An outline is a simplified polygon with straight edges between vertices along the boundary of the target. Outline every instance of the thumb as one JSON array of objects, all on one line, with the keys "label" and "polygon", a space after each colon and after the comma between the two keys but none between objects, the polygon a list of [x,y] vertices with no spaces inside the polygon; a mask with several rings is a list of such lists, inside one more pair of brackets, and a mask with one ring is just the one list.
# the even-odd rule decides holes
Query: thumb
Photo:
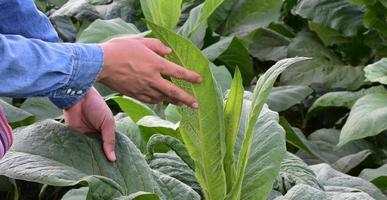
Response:
[{"label": "thumb", "polygon": [[164,56],[171,53],[172,51],[169,47],[165,46],[160,40],[151,38],[145,38],[141,40],[142,43],[151,50],[158,54],[158,55],[163,56]]},{"label": "thumb", "polygon": [[116,144],[115,135],[115,123],[114,118],[110,117],[107,117],[102,124],[101,129],[103,144],[103,149],[106,156],[109,161],[114,161],[116,160],[115,149],[115,142]]}]

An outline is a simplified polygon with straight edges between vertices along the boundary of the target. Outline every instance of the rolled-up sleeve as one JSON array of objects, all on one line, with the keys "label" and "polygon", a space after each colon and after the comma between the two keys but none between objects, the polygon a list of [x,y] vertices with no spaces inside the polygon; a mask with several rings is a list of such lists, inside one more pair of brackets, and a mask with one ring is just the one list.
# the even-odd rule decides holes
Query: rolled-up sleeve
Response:
[{"label": "rolled-up sleeve", "polygon": [[0,86],[0,96],[24,97],[43,96],[48,96],[53,103],[58,107],[62,109],[68,108],[75,104],[93,85],[103,65],[103,52],[99,45],[71,44],[58,44],[59,38],[56,32],[46,16],[38,10],[32,0],[0,0],[0,41],[0,77],[3,83]]},{"label": "rolled-up sleeve", "polygon": [[56,43],[45,42],[41,40],[27,38],[16,35],[0,35],[0,79],[2,83],[0,85],[0,96],[19,97],[48,96],[59,107],[63,109],[70,107],[82,97],[92,86],[95,82],[103,66],[103,50],[99,45],[93,44],[78,44]]}]

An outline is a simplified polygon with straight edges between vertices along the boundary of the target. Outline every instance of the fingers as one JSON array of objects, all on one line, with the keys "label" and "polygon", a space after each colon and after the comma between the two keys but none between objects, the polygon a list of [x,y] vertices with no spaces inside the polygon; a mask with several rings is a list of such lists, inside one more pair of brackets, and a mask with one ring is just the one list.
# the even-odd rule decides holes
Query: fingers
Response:
[{"label": "fingers", "polygon": [[104,122],[102,124],[101,128],[103,144],[103,149],[106,156],[109,161],[114,161],[116,160],[115,149],[115,142],[116,144],[115,137],[115,124],[113,116],[112,118],[105,118]]},{"label": "fingers", "polygon": [[161,74],[164,75],[170,76],[174,78],[186,81],[193,83],[198,83],[202,82],[202,77],[197,73],[186,69],[174,63],[167,60],[164,60],[164,65],[161,69]]},{"label": "fingers", "polygon": [[195,109],[197,109],[199,107],[199,103],[197,102],[195,98],[190,95],[182,89],[178,87],[170,82],[164,79],[161,79],[159,83],[157,89],[165,95],[169,101],[173,102],[174,104],[179,105],[179,102],[184,104]]},{"label": "fingers", "polygon": [[141,42],[150,49],[161,56],[164,56],[171,53],[172,51],[169,47],[165,46],[160,40],[151,38],[145,38],[141,39]]}]

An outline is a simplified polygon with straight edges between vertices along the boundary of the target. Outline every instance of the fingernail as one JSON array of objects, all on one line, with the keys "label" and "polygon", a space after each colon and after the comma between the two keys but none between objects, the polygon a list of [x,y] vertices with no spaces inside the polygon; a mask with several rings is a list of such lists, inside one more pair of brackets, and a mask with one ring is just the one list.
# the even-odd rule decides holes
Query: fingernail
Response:
[{"label": "fingernail", "polygon": [[115,152],[111,152],[110,155],[111,155],[110,158],[111,156],[111,161],[116,161],[116,157]]},{"label": "fingernail", "polygon": [[199,104],[195,102],[195,103],[192,104],[192,108],[197,109],[199,108]]},{"label": "fingernail", "polygon": [[197,82],[200,83],[204,80],[203,79],[201,76],[197,78]]},{"label": "fingernail", "polygon": [[170,53],[172,52],[172,49],[168,47],[166,47],[165,50]]}]

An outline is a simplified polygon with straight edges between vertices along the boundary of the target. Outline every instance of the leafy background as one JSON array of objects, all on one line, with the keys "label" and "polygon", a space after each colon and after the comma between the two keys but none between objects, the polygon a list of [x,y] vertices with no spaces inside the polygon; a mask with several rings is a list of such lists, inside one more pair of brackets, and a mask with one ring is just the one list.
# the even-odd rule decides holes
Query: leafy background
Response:
[{"label": "leafy background", "polygon": [[[172,11],[153,17],[154,11],[145,12],[143,1],[127,0],[36,0],[39,9],[47,14],[64,42],[98,43],[122,35],[149,35],[148,27],[143,18],[159,20],[163,26],[173,29],[177,23],[177,32],[191,40],[211,63],[211,69],[220,91],[227,97],[237,65],[240,71],[245,91],[242,115],[250,110],[248,103],[254,99],[252,93],[260,76],[275,63],[285,58],[308,57],[312,59],[296,63],[282,73],[271,92],[257,125],[259,134],[254,135],[253,145],[258,147],[254,152],[260,152],[257,144],[266,137],[277,138],[278,142],[267,148],[281,148],[281,133],[286,142],[287,155],[266,159],[265,154],[257,153],[254,162],[247,163],[247,174],[252,170],[251,176],[258,174],[253,169],[281,162],[278,173],[264,172],[260,179],[271,175],[276,181],[268,186],[243,184],[241,199],[387,199],[387,142],[386,138],[387,102],[387,62],[384,58],[387,54],[387,0],[265,0],[182,1],[181,16],[172,12],[177,10],[169,5],[164,5]],[[174,105],[146,105],[130,98],[118,95],[101,85],[96,86],[116,115],[118,137],[123,150],[118,156],[126,159],[112,167],[104,158],[98,142],[98,136],[85,137],[63,127],[61,113],[45,98],[18,99],[2,98],[0,104],[6,109],[7,119],[15,130],[16,138],[14,148],[0,164],[0,199],[85,199],[85,193],[89,199],[110,199],[115,196],[126,195],[128,199],[199,199],[205,195],[196,177],[193,162],[180,143],[165,136],[179,137],[181,116]],[[250,188],[269,188],[271,192],[267,198],[259,193],[248,196]],[[244,136],[239,133],[235,145],[240,147]],[[148,181],[141,184],[132,177]],[[171,17],[177,20],[162,24]],[[75,146],[78,152],[92,152],[73,154]],[[269,123],[274,132],[265,128]],[[278,124],[283,128],[274,129]],[[208,16],[202,14],[207,10]]]}]

